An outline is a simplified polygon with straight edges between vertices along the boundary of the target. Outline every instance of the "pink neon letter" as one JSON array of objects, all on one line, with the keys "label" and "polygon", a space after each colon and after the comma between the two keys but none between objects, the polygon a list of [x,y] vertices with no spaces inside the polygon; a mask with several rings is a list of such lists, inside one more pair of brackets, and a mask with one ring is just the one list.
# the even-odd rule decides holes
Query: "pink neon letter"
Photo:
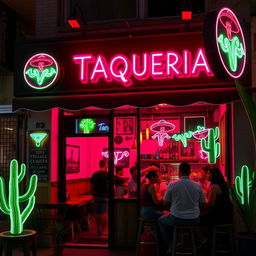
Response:
[{"label": "pink neon letter", "polygon": [[[152,74],[151,74],[154,79],[156,79],[165,77],[165,74],[163,72],[163,53],[161,52],[155,52],[151,53],[151,64]],[[158,61],[157,59],[158,57]]]},{"label": "pink neon letter", "polygon": [[187,50],[184,50],[183,53],[183,73],[185,77],[190,77],[191,75],[191,52]]},{"label": "pink neon letter", "polygon": [[198,77],[200,72],[203,71],[204,71],[207,76],[213,76],[213,75],[207,63],[206,58],[202,49],[200,47],[196,55],[196,59],[193,66],[192,72],[192,76],[194,77]]},{"label": "pink neon letter", "polygon": [[176,73],[177,78],[178,77],[182,77],[182,73],[179,70],[179,69],[182,64],[181,58],[179,54],[175,52],[171,51],[168,51],[167,54],[167,61],[166,59],[167,65],[167,75],[169,78],[173,78]]},{"label": "pink neon letter", "polygon": [[[139,80],[144,80],[149,77],[150,74],[148,69],[149,65],[149,61],[148,54],[146,53],[143,54],[143,59],[141,60],[136,54],[132,54],[132,61],[133,73],[134,77],[135,77]],[[142,71],[140,72],[137,70],[142,67]]]},{"label": "pink neon letter", "polygon": [[111,59],[110,66],[110,71],[115,80],[122,82],[125,87],[131,86],[132,82],[129,78],[131,74],[130,64],[128,60],[125,56],[119,55],[117,55]]},{"label": "pink neon letter", "polygon": [[92,74],[90,78],[93,83],[97,83],[101,75],[102,76],[103,76],[106,81],[108,82],[112,81],[108,68],[105,58],[103,56],[99,55],[94,66],[94,68]]},{"label": "pink neon letter", "polygon": [[80,64],[80,79],[82,83],[87,83],[88,81],[88,64],[89,62],[93,62],[94,58],[93,55],[89,54],[91,55],[85,55],[73,56],[73,59],[76,64]]}]

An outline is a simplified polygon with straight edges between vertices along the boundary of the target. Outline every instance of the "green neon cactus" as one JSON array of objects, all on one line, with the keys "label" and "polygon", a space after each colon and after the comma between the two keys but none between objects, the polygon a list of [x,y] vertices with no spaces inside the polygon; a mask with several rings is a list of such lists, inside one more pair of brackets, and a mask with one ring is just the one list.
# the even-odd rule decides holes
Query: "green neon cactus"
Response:
[{"label": "green neon cactus", "polygon": [[235,181],[235,190],[240,199],[242,204],[245,205],[245,203],[248,207],[249,203],[250,193],[250,189],[251,189],[254,177],[254,172],[251,179],[250,177],[249,168],[245,165],[243,165],[241,169],[241,176],[236,176]]},{"label": "green neon cactus", "polygon": [[202,139],[201,142],[201,147],[204,152],[207,153],[208,157],[208,162],[212,164],[214,164],[216,163],[216,159],[220,156],[220,143],[218,142],[217,141],[219,137],[219,128],[217,127],[209,129],[208,138],[207,136],[207,141],[206,143],[206,139]]},{"label": "green neon cactus", "polygon": [[241,59],[245,54],[242,43],[241,43],[240,39],[236,36],[233,37],[231,41],[227,37],[222,34],[220,34],[220,36],[218,38],[218,42],[223,52],[227,54],[228,58],[228,61],[230,69],[234,72],[237,70],[238,64],[238,59]]},{"label": "green neon cactus", "polygon": [[235,206],[244,224],[245,224],[246,230],[249,234],[255,232],[256,210],[256,172],[252,170],[252,174],[250,174],[250,171],[248,167],[249,166],[243,165],[241,169],[241,173],[240,176],[236,176],[235,181],[234,187],[232,188],[231,189],[231,195]]},{"label": "green neon cactus", "polygon": [[[21,234],[23,230],[23,225],[26,220],[33,209],[35,204],[35,198],[34,194],[36,190],[37,184],[37,179],[38,181],[37,175],[34,174],[30,177],[28,191],[24,194],[19,196],[19,184],[25,176],[26,172],[26,164],[21,164],[19,173],[18,160],[13,159],[10,164],[9,192],[9,199],[7,202],[7,194],[5,190],[5,183],[3,177],[0,176],[0,209],[6,214],[10,215],[11,227],[10,233],[16,235]],[[19,203],[27,201],[29,202],[22,212],[21,211]]]}]

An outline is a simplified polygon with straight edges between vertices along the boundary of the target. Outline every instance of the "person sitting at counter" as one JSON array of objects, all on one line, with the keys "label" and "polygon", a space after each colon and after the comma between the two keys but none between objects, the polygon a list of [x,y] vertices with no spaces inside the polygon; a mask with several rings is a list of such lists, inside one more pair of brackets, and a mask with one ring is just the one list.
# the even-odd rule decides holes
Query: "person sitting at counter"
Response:
[{"label": "person sitting at counter", "polygon": [[159,170],[155,167],[150,167],[149,169],[148,167],[148,172],[145,177],[148,179],[148,183],[144,184],[141,189],[141,217],[149,219],[157,219],[163,214],[161,211],[157,210],[157,206],[163,201],[158,198],[155,186],[155,184],[157,184],[160,182],[159,177]]},{"label": "person sitting at counter", "polygon": [[115,197],[118,198],[124,198],[125,195],[127,191],[127,184],[125,180],[122,176],[124,175],[124,166],[117,166],[116,169],[116,175],[114,177],[114,185]]},{"label": "person sitting at counter", "polygon": [[233,206],[229,196],[229,190],[228,185],[225,180],[219,168],[213,168],[208,171],[207,176],[208,181],[211,183],[207,194],[207,198],[206,211],[202,214],[200,218],[201,220],[201,224],[224,224],[231,223],[233,218]]},{"label": "person sitting at counter", "polygon": [[184,226],[199,225],[200,221],[200,209],[199,207],[205,205],[205,197],[201,186],[189,178],[191,172],[191,168],[189,164],[184,162],[179,165],[179,181],[169,184],[164,196],[163,201],[163,205],[170,205],[170,213],[164,215],[160,217],[158,221],[161,234],[165,242],[168,247],[168,255],[171,251],[172,231],[172,226]]}]

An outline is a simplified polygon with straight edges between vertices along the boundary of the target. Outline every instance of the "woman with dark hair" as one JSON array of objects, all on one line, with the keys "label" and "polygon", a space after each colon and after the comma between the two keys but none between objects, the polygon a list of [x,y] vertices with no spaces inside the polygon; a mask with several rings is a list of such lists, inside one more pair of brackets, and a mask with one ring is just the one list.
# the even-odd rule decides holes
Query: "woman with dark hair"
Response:
[{"label": "woman with dark hair", "polygon": [[201,223],[206,224],[224,224],[232,222],[233,214],[233,208],[232,203],[229,196],[229,189],[227,184],[221,172],[218,168],[213,168],[208,171],[207,178],[211,183],[209,190],[207,194],[207,209],[206,213],[201,216]]},{"label": "woman with dark hair", "polygon": [[163,201],[158,198],[157,193],[155,188],[155,184],[157,184],[160,182],[159,177],[159,170],[155,167],[150,167],[148,173],[144,176],[148,179],[148,183],[144,184],[141,189],[141,217],[149,219],[158,219],[163,213],[158,210],[157,209],[157,205],[158,205]]}]

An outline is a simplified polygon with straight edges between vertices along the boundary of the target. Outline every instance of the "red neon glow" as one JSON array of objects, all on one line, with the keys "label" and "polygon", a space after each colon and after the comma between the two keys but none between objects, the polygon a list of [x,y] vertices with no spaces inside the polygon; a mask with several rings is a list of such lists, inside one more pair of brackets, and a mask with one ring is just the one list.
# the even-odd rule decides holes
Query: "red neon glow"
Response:
[{"label": "red neon glow", "polygon": [[75,28],[80,28],[80,24],[79,24],[78,20],[74,19],[70,20],[72,19],[69,19],[68,22],[70,26],[70,27]]},{"label": "red neon glow", "polygon": [[182,11],[182,20],[191,20],[192,18],[192,11]]},{"label": "red neon glow", "polygon": [[[219,55],[223,66],[228,74],[233,78],[239,78],[243,74],[246,62],[246,46],[244,37],[242,29],[238,20],[236,16],[233,12],[233,11],[226,7],[223,7],[219,12],[216,20],[215,31],[216,42]],[[233,38],[233,34],[242,38],[242,45],[244,53],[244,55],[242,59],[240,64],[240,68],[234,72],[228,66],[224,56],[220,48],[218,40],[219,39],[219,35],[223,32],[223,28],[226,32],[226,35],[231,42]]]},{"label": "red neon glow", "polygon": [[140,55],[132,54],[128,57],[121,54],[113,56],[108,62],[103,55],[96,57],[91,54],[79,55],[73,56],[73,61],[79,65],[79,69],[80,79],[82,83],[97,83],[100,77],[107,82],[111,82],[114,80],[120,82],[123,86],[127,87],[132,85],[134,80],[145,80],[151,77],[154,79],[165,79],[180,78],[197,77],[203,73],[207,76],[213,76],[206,59],[203,49],[199,48],[194,56],[189,50],[184,50],[181,55],[175,51],[169,51],[165,52],[161,51],[149,53],[144,53]]},{"label": "red neon glow", "polygon": [[[127,151],[115,151],[114,154],[114,164],[116,165],[118,162],[119,161],[125,157],[129,157],[129,152]],[[102,151],[102,156],[106,157],[104,158],[109,158],[109,153],[108,151],[104,151],[103,153]]]}]

